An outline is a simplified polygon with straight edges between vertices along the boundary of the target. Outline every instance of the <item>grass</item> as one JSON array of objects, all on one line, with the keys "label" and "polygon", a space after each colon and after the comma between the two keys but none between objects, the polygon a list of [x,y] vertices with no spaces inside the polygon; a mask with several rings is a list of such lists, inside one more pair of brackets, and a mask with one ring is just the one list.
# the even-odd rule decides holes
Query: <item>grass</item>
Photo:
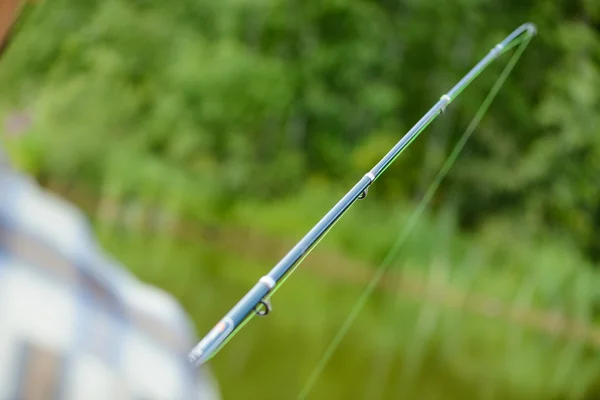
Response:
[{"label": "grass", "polygon": [[[394,281],[386,283],[387,290],[379,290],[371,299],[329,363],[310,398],[374,398],[379,393],[383,398],[472,399],[582,398],[600,371],[593,354],[594,343],[573,334],[568,326],[557,325],[558,332],[552,329],[552,312],[581,319],[593,329],[591,307],[597,296],[597,274],[566,247],[549,244],[534,247],[520,246],[509,233],[490,227],[476,238],[457,234],[448,216],[429,216],[419,225],[394,266],[395,277],[411,278],[414,286],[400,286]],[[362,204],[347,215],[306,262],[274,297],[274,314],[267,319],[253,320],[212,362],[226,399],[261,395],[266,399],[294,398],[346,317],[365,284],[342,271],[354,271],[357,258],[369,275],[397,229],[410,211],[394,210],[392,219],[387,216],[388,210]],[[272,251],[253,251],[279,241],[294,242],[335,200],[334,193],[309,188],[297,197],[267,204],[241,202],[219,226],[227,232],[250,228],[254,236],[214,239],[190,236],[179,238],[151,231],[119,229],[98,223],[102,242],[140,277],[177,295],[196,321],[200,332],[205,332],[280,258],[284,245],[274,245]],[[542,310],[542,316],[531,312],[525,316],[538,325],[501,317],[491,309],[486,315],[485,301],[497,301],[506,309]],[[436,282],[456,291],[442,296],[435,286]]]},{"label": "grass", "polygon": [[[598,393],[595,385],[600,369],[595,353],[600,344],[594,309],[600,289],[598,272],[567,244],[548,235],[535,236],[523,226],[504,218],[471,235],[459,232],[451,210],[443,210],[420,220],[375,294],[371,298],[333,356],[311,394],[310,399],[364,398],[473,399],[592,399]],[[210,178],[185,175],[157,161],[125,153],[107,158],[102,182],[87,186],[86,196],[62,191],[90,213],[101,243],[139,277],[176,295],[194,319],[200,333],[205,333],[341,196],[345,190],[332,184],[309,184],[293,196],[265,201],[240,198],[223,208]],[[385,204],[374,197],[353,207],[274,297],[274,314],[267,319],[254,320],[211,361],[226,400],[258,396],[267,399],[295,398],[413,210],[409,204]],[[20,158],[44,166],[35,155]],[[54,182],[65,183],[65,176],[54,175]],[[71,187],[83,187],[80,182],[68,180]]]}]

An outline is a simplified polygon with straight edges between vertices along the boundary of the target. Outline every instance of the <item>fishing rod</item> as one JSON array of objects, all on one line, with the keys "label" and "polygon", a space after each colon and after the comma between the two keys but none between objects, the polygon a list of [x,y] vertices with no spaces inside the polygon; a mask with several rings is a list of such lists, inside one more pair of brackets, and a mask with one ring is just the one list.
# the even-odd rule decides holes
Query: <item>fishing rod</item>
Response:
[{"label": "fishing rod", "polygon": [[524,23],[493,48],[449,91],[441,96],[437,102],[400,140],[379,162],[356,183],[350,190],[272,269],[268,274],[260,278],[255,285],[208,333],[189,353],[188,360],[193,366],[198,366],[208,361],[255,315],[264,316],[268,315],[272,309],[270,297],[334,225],[356,201],[366,198],[370,186],[439,114],[443,113],[451,102],[496,59],[516,46],[531,39],[536,33],[536,26],[531,23]]}]

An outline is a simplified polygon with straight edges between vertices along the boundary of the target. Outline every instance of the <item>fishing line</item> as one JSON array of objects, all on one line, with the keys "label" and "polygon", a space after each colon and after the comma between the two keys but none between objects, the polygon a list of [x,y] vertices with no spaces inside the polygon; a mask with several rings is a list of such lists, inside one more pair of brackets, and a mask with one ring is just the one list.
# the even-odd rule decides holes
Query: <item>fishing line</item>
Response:
[{"label": "fishing line", "polygon": [[[353,323],[395,258],[413,228],[430,202],[441,183],[455,163],[459,155],[470,138],[512,70],[533,37],[533,31],[528,31],[528,35],[521,36],[522,32],[515,31],[504,40],[510,40],[509,45],[503,50],[519,45],[506,66],[495,82],[473,118],[447,158],[436,176],[428,188],[425,194],[416,207],[404,229],[386,255],[368,284],[351,310],[348,316],[312,372],[297,398],[305,399],[312,389],[326,366],[348,332]],[[395,305],[397,309],[401,290],[398,287]],[[474,79],[484,70],[481,70],[471,78]],[[454,94],[455,98],[462,90]],[[520,36],[522,40],[514,40]]]}]

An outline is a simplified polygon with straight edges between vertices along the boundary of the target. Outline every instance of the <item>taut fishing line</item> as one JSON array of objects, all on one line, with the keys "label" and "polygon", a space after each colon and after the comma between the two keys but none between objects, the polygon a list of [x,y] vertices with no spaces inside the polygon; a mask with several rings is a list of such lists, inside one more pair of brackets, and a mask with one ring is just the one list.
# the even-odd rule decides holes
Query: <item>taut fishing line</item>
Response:
[{"label": "taut fishing line", "polygon": [[[493,100],[505,82],[513,68],[536,32],[534,24],[524,24],[489,52],[488,56],[496,52],[495,59],[509,49],[520,44],[506,66],[497,79],[479,108],[447,158],[409,219],[404,229],[397,238],[395,242],[386,255],[344,322],[312,372],[297,399],[304,399],[309,394],[326,365],[331,358],[360,312],[397,255],[402,246],[434,195],[441,183],[455,163],[462,150],[489,108]],[[401,291],[399,286],[396,292],[395,306],[397,308]],[[471,80],[475,79],[487,67],[488,63]]]}]

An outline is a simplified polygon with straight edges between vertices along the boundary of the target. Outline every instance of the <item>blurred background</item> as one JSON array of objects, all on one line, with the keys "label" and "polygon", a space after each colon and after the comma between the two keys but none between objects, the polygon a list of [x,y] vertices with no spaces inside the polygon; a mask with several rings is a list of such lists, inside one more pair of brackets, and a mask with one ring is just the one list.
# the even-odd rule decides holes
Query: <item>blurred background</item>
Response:
[{"label": "blurred background", "polygon": [[[600,234],[600,0],[456,0],[179,0],[172,2],[152,0],[48,0],[24,5],[0,62],[0,111],[3,147],[18,168],[34,176],[42,185],[79,205],[88,214],[103,245],[142,279],[174,293],[195,320],[200,335],[206,333],[364,173],[368,171],[437,100],[498,42],[525,21],[535,22],[539,30],[457,162],[314,386],[310,399],[600,399]],[[253,320],[210,362],[225,398],[295,399],[402,229],[442,164],[508,60],[508,54],[493,65],[450,106],[372,187],[367,201],[356,204],[273,298],[274,313],[265,319]]]}]

